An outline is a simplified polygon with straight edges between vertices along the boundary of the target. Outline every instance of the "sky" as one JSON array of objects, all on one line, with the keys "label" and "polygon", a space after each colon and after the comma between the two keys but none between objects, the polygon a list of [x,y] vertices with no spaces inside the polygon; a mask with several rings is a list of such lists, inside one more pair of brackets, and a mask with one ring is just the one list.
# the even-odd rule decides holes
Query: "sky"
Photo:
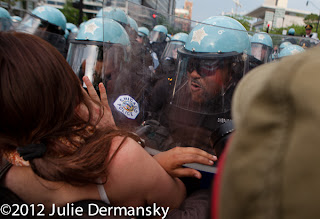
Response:
[{"label": "sky", "polygon": [[[233,0],[193,0],[193,5],[192,20],[198,21],[202,21],[207,18],[211,16],[217,15],[221,15],[222,11],[226,13],[231,12],[233,7],[234,13],[236,8]],[[308,6],[306,6],[307,0],[288,0],[288,8],[292,9],[296,9],[305,11],[309,11],[314,13],[319,14],[319,11],[316,7],[320,8],[320,0],[314,0],[310,1],[316,6],[315,8],[310,2]],[[238,13],[247,13],[255,9],[263,4],[264,0],[239,0],[240,4],[242,4],[242,8],[238,8]],[[176,0],[176,8],[183,8],[184,0]]]}]

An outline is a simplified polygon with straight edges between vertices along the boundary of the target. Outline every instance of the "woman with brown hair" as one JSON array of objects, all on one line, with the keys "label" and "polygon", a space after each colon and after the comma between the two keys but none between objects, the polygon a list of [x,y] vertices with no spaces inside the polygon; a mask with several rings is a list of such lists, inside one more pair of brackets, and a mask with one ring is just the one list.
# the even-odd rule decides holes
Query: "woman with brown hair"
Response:
[{"label": "woman with brown hair", "polygon": [[81,200],[101,200],[116,206],[146,206],[155,203],[159,206],[174,208],[179,207],[185,196],[185,186],[176,176],[192,176],[200,178],[200,173],[196,170],[180,168],[183,163],[196,162],[211,165],[217,158],[196,148],[174,149],[152,157],[142,148],[140,138],[133,134],[117,128],[114,123],[107,99],[105,88],[102,83],[98,86],[101,94],[99,98],[88,78],[83,78],[88,88],[89,96],[82,87],[79,80],[61,54],[48,43],[35,36],[22,33],[1,33],[0,33],[0,152],[2,157],[11,163],[8,167],[6,173],[1,174],[1,186],[7,188],[23,199],[25,203],[42,203],[49,212],[53,202],[57,207]]}]

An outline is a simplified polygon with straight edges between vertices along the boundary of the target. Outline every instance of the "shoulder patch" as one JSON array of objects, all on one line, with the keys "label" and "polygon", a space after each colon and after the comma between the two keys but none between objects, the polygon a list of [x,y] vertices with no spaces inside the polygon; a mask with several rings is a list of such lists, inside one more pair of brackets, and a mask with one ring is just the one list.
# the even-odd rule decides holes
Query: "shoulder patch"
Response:
[{"label": "shoulder patch", "polygon": [[139,104],[137,103],[135,99],[128,95],[122,95],[117,98],[117,99],[113,104],[116,109],[123,114],[128,118],[133,120],[137,117],[140,112],[139,108]]}]

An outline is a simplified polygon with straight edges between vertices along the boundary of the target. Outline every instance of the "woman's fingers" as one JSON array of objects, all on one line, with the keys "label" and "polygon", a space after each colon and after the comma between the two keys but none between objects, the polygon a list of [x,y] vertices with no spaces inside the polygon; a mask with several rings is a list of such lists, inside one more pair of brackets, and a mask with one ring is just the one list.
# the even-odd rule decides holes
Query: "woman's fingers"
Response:
[{"label": "woman's fingers", "polygon": [[103,84],[104,83],[99,83],[100,98],[101,100],[102,105],[106,107],[108,109],[110,109],[108,102],[108,100],[106,90]]},{"label": "woman's fingers", "polygon": [[94,101],[100,102],[100,99],[98,95],[91,82],[87,76],[84,76],[83,79],[84,83],[86,84],[89,95]]}]

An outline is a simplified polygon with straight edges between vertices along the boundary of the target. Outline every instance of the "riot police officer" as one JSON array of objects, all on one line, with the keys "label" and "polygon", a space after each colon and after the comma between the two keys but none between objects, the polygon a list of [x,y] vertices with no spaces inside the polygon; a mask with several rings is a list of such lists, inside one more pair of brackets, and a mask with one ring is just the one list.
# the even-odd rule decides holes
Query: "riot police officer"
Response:
[{"label": "riot police officer", "polygon": [[[296,39],[293,37],[288,37],[283,40],[289,42],[293,44],[297,44],[297,39]],[[288,36],[294,36],[295,34],[295,29],[294,28],[290,28],[288,31]]]},{"label": "riot police officer", "polygon": [[213,148],[210,142],[210,137],[213,131],[217,129],[222,124],[231,119],[230,110],[231,98],[235,87],[240,79],[248,70],[248,54],[250,54],[251,47],[248,35],[244,27],[237,21],[229,17],[217,16],[208,19],[197,25],[190,33],[187,39],[184,47],[178,50],[179,56],[179,65],[171,101],[165,108],[159,119],[161,125],[167,127],[169,135],[162,142],[151,138],[151,143],[156,142],[157,146],[160,150],[166,150],[177,145],[198,147],[207,151],[213,154]]},{"label": "riot police officer", "polygon": [[130,53],[131,47],[129,37],[124,28],[118,23],[113,20],[106,18],[94,18],[86,22],[84,26],[80,28],[79,32],[76,39],[70,42],[70,46],[67,58],[68,62],[83,84],[85,86],[82,80],[83,76],[88,76],[97,91],[100,81],[105,85],[108,95],[108,100],[117,126],[129,129],[141,123],[143,114],[140,106],[143,100],[141,94],[141,85],[135,76],[130,70]]},{"label": "riot police officer", "polygon": [[149,45],[149,33],[150,31],[145,27],[138,27],[138,32],[137,41],[142,44],[146,44],[146,46]]},{"label": "riot police officer", "polygon": [[158,59],[161,57],[163,52],[165,48],[167,43],[166,40],[168,32],[167,28],[165,26],[161,25],[156,25],[151,32],[149,37],[152,48],[152,49],[157,55]]},{"label": "riot police officer", "polygon": [[55,47],[65,56],[66,56],[65,52],[66,40],[64,36],[66,28],[66,19],[64,15],[57,9],[50,6],[39,6],[33,10],[31,14],[27,14],[20,24],[16,29],[18,31],[26,32],[30,34],[36,35],[44,39],[50,43]]},{"label": "riot police officer", "polygon": [[251,49],[250,64],[250,69],[256,67],[261,64],[269,62],[273,59],[271,57],[273,50],[273,43],[271,38],[269,34],[261,32],[262,33],[255,33],[251,39]]},{"label": "riot police officer", "polygon": [[177,54],[178,56],[177,50],[182,47],[183,47],[185,43],[188,36],[188,34],[184,33],[179,33],[175,34],[167,45],[165,49],[161,58],[162,68],[163,71],[165,75],[171,77],[176,73],[177,61]]},{"label": "riot police officer", "polygon": [[171,99],[169,98],[172,93],[174,86],[178,63],[177,58],[178,53],[177,52],[178,49],[183,47],[189,35],[185,33],[178,33],[173,36],[171,40],[167,45],[165,50],[161,58],[162,68],[162,77],[157,81],[152,90],[148,111],[153,114],[148,116],[155,118],[159,118],[158,113],[160,113],[163,108],[168,102]]}]

